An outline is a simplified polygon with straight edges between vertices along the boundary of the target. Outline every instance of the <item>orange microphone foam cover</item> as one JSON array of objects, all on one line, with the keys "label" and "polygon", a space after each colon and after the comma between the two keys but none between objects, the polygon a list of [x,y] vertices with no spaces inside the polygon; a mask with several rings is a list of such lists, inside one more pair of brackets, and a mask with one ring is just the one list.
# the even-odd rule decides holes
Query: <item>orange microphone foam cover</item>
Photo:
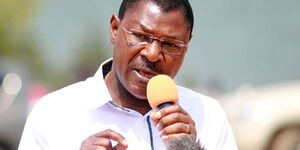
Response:
[{"label": "orange microphone foam cover", "polygon": [[156,110],[161,109],[160,106],[161,105],[165,103],[171,103],[169,104],[177,103],[178,101],[178,93],[175,82],[169,76],[165,75],[159,75],[152,77],[149,81],[147,85],[147,95],[148,101],[151,107]]}]

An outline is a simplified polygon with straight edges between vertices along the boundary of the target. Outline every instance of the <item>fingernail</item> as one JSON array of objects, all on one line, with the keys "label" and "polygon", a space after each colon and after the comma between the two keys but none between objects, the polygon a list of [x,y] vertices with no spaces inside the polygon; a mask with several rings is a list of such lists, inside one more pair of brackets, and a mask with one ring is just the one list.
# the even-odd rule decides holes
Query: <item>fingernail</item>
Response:
[{"label": "fingernail", "polygon": [[160,130],[161,126],[159,123],[156,125],[156,128]]},{"label": "fingernail", "polygon": [[150,116],[154,116],[155,114],[155,112],[151,112]]},{"label": "fingernail", "polygon": [[125,145],[128,145],[127,139],[126,141],[125,139],[121,142]]},{"label": "fingernail", "polygon": [[163,141],[164,140],[167,140],[168,138],[169,137],[165,135],[161,137]]},{"label": "fingernail", "polygon": [[155,117],[156,119],[160,119],[161,117],[161,112],[159,111],[155,113]]}]

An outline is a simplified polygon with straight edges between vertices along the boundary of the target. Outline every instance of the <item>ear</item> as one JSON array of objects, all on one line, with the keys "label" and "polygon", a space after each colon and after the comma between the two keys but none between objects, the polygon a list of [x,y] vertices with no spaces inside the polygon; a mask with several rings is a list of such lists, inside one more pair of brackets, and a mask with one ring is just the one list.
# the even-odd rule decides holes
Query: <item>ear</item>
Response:
[{"label": "ear", "polygon": [[193,35],[191,34],[190,33],[189,41],[192,39]]},{"label": "ear", "polygon": [[113,45],[115,42],[116,37],[120,22],[120,21],[117,15],[112,15],[110,22],[110,38]]}]

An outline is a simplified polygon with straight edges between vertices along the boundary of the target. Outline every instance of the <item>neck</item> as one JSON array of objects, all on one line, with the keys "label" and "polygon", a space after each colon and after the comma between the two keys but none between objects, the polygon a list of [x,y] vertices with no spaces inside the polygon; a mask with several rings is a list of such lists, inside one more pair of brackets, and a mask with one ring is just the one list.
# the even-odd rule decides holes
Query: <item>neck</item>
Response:
[{"label": "neck", "polygon": [[120,106],[126,108],[132,109],[136,111],[137,111],[143,115],[147,113],[147,112],[151,110],[151,108],[147,100],[143,99],[139,99],[135,97],[124,88],[124,87],[118,79],[116,75],[114,75],[113,71],[110,71],[105,77],[105,82],[108,88],[110,94],[115,103]]}]

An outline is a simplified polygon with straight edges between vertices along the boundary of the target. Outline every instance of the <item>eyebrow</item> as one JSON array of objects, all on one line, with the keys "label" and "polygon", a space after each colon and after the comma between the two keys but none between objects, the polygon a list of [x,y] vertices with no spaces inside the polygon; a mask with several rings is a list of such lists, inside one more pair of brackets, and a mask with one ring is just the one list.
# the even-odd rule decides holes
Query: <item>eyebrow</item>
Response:
[{"label": "eyebrow", "polygon": [[[147,33],[151,33],[150,29],[149,29],[145,26],[143,24],[139,24],[142,30]],[[167,35],[168,36],[164,36],[164,37],[176,40],[178,40],[175,36],[171,36]]]}]

